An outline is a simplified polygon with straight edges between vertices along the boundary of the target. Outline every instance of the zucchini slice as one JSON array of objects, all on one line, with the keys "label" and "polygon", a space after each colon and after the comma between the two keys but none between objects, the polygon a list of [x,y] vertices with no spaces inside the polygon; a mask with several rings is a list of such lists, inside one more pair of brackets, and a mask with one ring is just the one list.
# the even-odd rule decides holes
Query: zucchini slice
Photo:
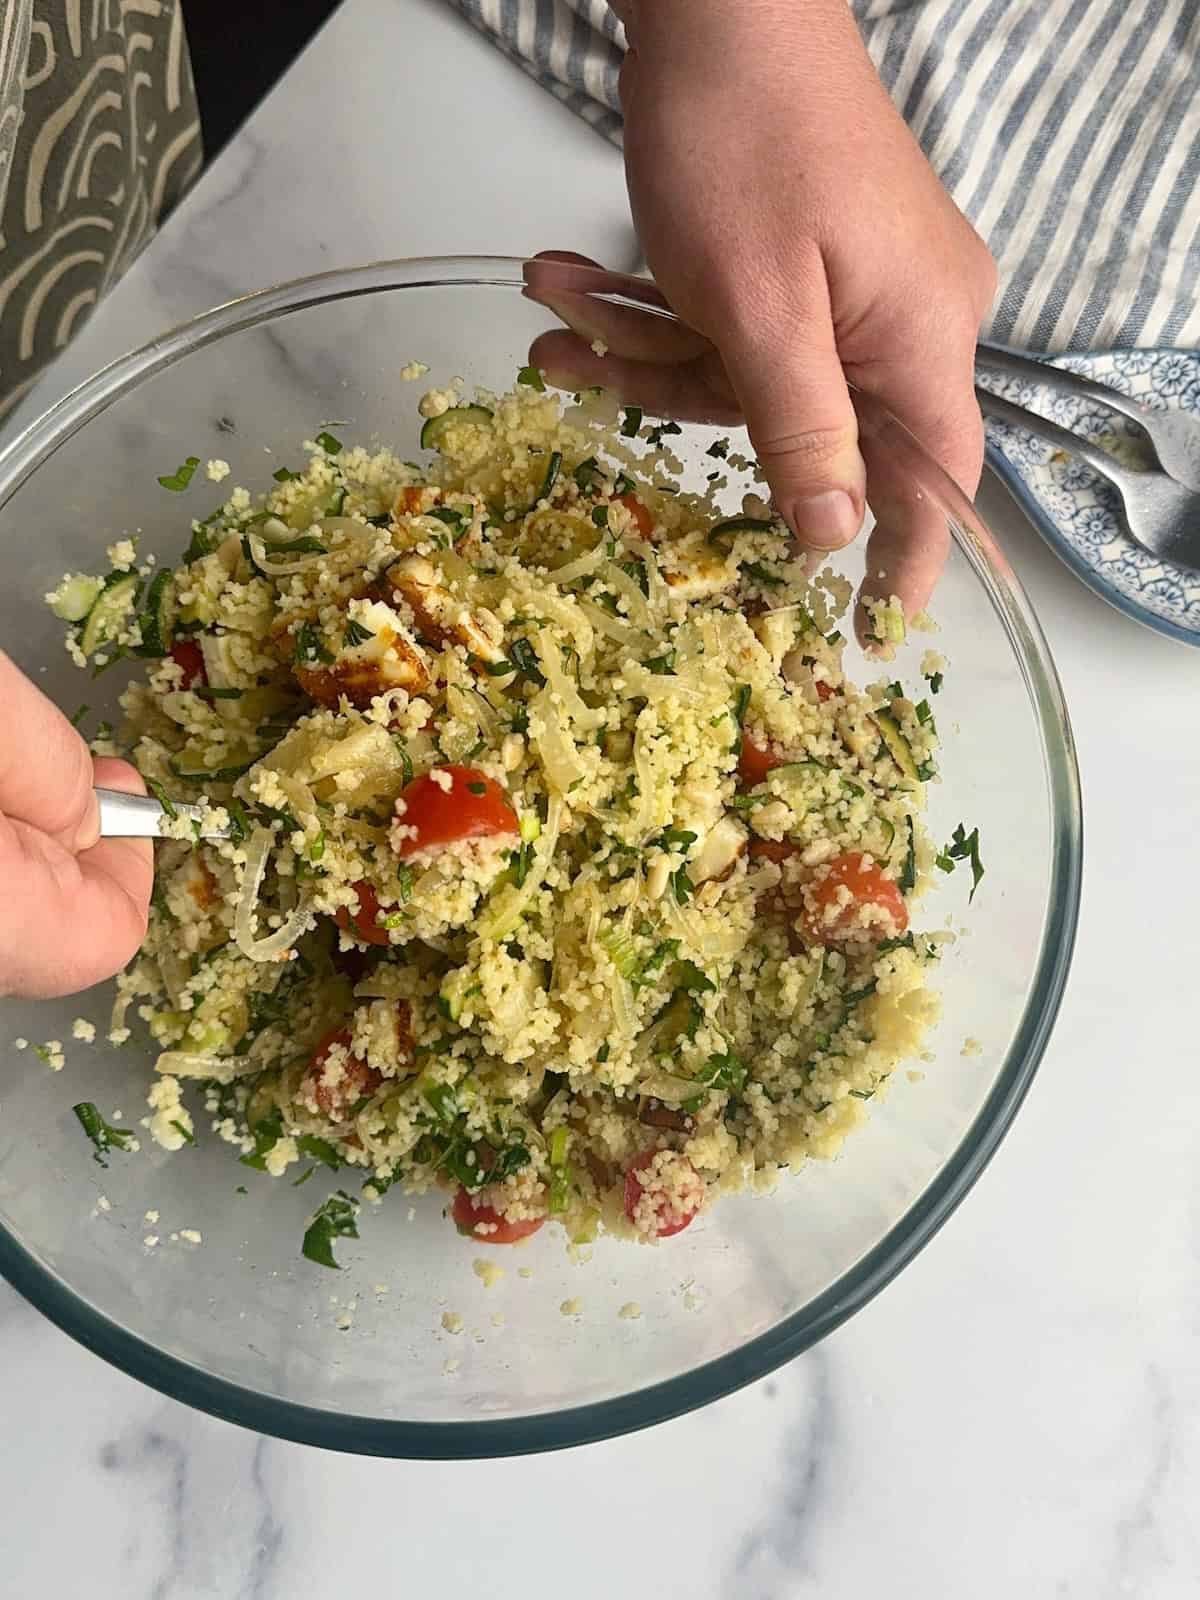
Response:
[{"label": "zucchini slice", "polygon": [[422,427],[420,442],[422,448],[439,449],[450,427],[460,423],[467,422],[479,425],[490,423],[493,417],[492,411],[482,406],[470,404],[451,408],[442,414],[427,419]]},{"label": "zucchini slice", "polygon": [[724,553],[731,551],[734,538],[740,533],[757,533],[777,531],[778,526],[775,519],[763,519],[746,516],[734,516],[719,522],[713,526],[708,535],[707,542]]},{"label": "zucchini slice", "polygon": [[912,782],[920,782],[916,764],[909,744],[894,716],[888,711],[879,711],[873,716],[882,738],[890,754],[904,776]]},{"label": "zucchini slice", "polygon": [[113,641],[136,606],[141,581],[135,574],[122,573],[113,575],[96,599],[83,624],[80,636],[80,645],[85,654],[92,655],[108,642]]},{"label": "zucchini slice", "polygon": [[135,653],[142,657],[161,658],[168,654],[172,646],[176,611],[173,571],[168,568],[157,573],[151,583],[144,608],[138,618],[142,641]]},{"label": "zucchini slice", "polygon": [[237,752],[229,752],[231,759],[225,764],[215,768],[205,765],[197,754],[186,750],[169,760],[169,768],[174,775],[183,781],[195,783],[231,783],[248,771],[258,758],[257,754],[245,753],[244,758]]}]

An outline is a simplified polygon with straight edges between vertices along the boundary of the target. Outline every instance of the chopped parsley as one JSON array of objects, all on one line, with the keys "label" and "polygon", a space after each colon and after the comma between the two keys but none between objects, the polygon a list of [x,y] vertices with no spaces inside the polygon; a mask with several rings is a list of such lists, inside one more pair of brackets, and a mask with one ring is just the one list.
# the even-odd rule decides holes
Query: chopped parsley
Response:
[{"label": "chopped parsley", "polygon": [[694,886],[684,865],[671,874],[670,880],[676,902],[681,906],[685,905],[694,893]]},{"label": "chopped parsley", "polygon": [[598,505],[592,508],[591,517],[592,523],[598,527],[605,528],[608,526],[609,509],[607,505]]},{"label": "chopped parsley", "polygon": [[766,587],[778,588],[783,586],[784,580],[761,563],[756,561],[742,563],[741,571],[745,574]]},{"label": "chopped parsley", "polygon": [[751,686],[747,684],[739,684],[736,688],[733,710],[733,718],[736,730],[734,741],[731,747],[732,752],[737,758],[741,756],[743,739],[742,732],[745,716],[749,706],[752,692]]},{"label": "chopped parsley", "polygon": [[357,1199],[340,1190],[325,1201],[312,1217],[303,1238],[302,1253],[305,1258],[319,1265],[336,1269],[338,1264],[333,1255],[334,1240],[342,1237],[359,1238],[356,1220],[359,1204]]},{"label": "chopped parsley", "polygon": [[656,448],[660,446],[664,437],[670,435],[678,435],[682,433],[682,429],[680,425],[672,420],[649,429],[647,436],[647,443]]},{"label": "chopped parsley", "polygon": [[706,450],[706,454],[711,457],[722,460],[727,459],[730,446],[730,439],[726,437],[714,440]]},{"label": "chopped parsley", "polygon": [[178,1132],[188,1145],[195,1146],[197,1142],[194,1134],[180,1121],[176,1119],[172,1119],[169,1125]]},{"label": "chopped parsley", "polygon": [[176,820],[179,814],[161,782],[152,778],[146,778],[146,784],[147,788],[159,803],[167,817],[172,820]]},{"label": "chopped parsley", "polygon": [[322,430],[316,437],[316,443],[326,455],[334,456],[340,453],[343,447],[342,442],[326,430]]},{"label": "chopped parsley", "polygon": [[280,466],[272,474],[273,479],[277,482],[283,483],[297,478],[301,475],[284,466]]},{"label": "chopped parsley", "polygon": [[199,457],[190,456],[171,474],[157,477],[157,482],[164,488],[173,492],[181,492],[187,489],[200,463]]},{"label": "chopped parsley", "polygon": [[957,862],[961,860],[969,860],[972,873],[972,886],[969,897],[971,902],[986,871],[981,861],[978,831],[977,827],[967,836],[964,825],[960,823],[955,829],[950,842],[936,858],[936,863],[941,870],[948,873],[953,871]]},{"label": "chopped parsley", "polygon": [[573,474],[575,482],[581,493],[590,493],[602,479],[603,475],[596,457],[592,456],[587,458],[577,466]]},{"label": "chopped parsley", "polygon": [[643,664],[648,671],[655,675],[670,675],[674,673],[677,659],[677,652],[673,648],[662,655],[646,660]]},{"label": "chopped parsley", "polygon": [[899,887],[902,893],[909,893],[915,888],[916,880],[916,862],[914,828],[911,816],[906,816],[905,820],[907,829],[907,847],[904,861],[899,881]]},{"label": "chopped parsley", "polygon": [[333,656],[325,647],[320,633],[314,622],[306,621],[296,633],[294,659],[298,664],[310,666],[332,662]]},{"label": "chopped parsley", "polygon": [[79,706],[69,720],[72,727],[78,729],[83,718],[90,710],[90,706],[85,703]]},{"label": "chopped parsley", "polygon": [[698,835],[692,831],[668,827],[661,834],[651,841],[651,847],[656,847],[666,851],[686,849],[697,841]]},{"label": "chopped parsley", "polygon": [[297,1147],[302,1154],[336,1171],[340,1166],[340,1159],[333,1145],[327,1141],[314,1135],[302,1135],[297,1140]]},{"label": "chopped parsley", "polygon": [[931,693],[935,694],[939,693],[944,680],[943,672],[937,671],[931,674],[925,674],[926,680],[929,684]]},{"label": "chopped parsley", "polygon": [[621,436],[629,438],[636,437],[642,424],[643,416],[642,408],[635,406],[628,406],[624,411],[620,430]]},{"label": "chopped parsley", "polygon": [[363,644],[368,640],[375,637],[375,633],[356,620],[351,618],[347,623],[343,636],[343,647],[348,648],[354,648]]},{"label": "chopped parsley", "polygon": [[257,1170],[266,1171],[265,1157],[277,1144],[283,1133],[283,1116],[281,1108],[275,1106],[249,1129],[255,1141],[255,1150],[241,1157],[239,1163]]},{"label": "chopped parsley", "polygon": [[539,392],[545,392],[546,385],[541,373],[537,367],[529,365],[521,368],[517,376],[517,383],[531,388]]},{"label": "chopped parsley", "polygon": [[539,666],[534,648],[528,638],[523,637],[514,640],[510,650],[509,659],[513,668],[540,688],[546,686],[546,679]]},{"label": "chopped parsley", "polygon": [[71,1108],[94,1148],[93,1159],[104,1168],[109,1164],[103,1158],[112,1148],[127,1152],[134,1137],[133,1130],[117,1128],[107,1122],[93,1102],[79,1102]]},{"label": "chopped parsley", "polygon": [[475,782],[468,782],[466,786],[468,792],[476,796],[482,796],[486,794],[487,790],[485,783]]}]

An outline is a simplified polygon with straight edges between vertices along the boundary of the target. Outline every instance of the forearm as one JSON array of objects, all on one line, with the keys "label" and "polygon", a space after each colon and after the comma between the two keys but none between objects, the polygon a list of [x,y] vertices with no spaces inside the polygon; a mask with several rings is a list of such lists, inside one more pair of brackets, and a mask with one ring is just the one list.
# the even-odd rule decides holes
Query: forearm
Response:
[{"label": "forearm", "polygon": [[734,0],[619,0],[613,0],[613,7],[625,25],[629,46],[665,67],[668,63],[705,76],[727,73],[731,52],[738,57],[753,54],[765,76],[801,73],[819,82],[833,71],[840,82],[848,75],[876,78],[846,0]]}]

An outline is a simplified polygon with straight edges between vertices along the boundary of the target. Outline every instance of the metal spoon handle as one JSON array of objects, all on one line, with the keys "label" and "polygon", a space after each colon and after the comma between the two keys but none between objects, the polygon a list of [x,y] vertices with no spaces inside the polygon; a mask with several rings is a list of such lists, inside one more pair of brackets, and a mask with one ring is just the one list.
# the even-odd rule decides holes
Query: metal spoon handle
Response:
[{"label": "metal spoon handle", "polygon": [[[95,791],[99,808],[101,837],[110,838],[154,838],[163,836],[162,824],[167,816],[157,798],[100,788]],[[174,808],[178,816],[202,825],[203,810],[198,806],[175,802]],[[220,830],[204,829],[202,837],[224,837]]]},{"label": "metal spoon handle", "polygon": [[1129,418],[1152,431],[1155,413],[1138,402],[1114,389],[1074,372],[981,341],[977,345],[976,366],[1030,381],[1050,393],[1069,394],[1094,401]]},{"label": "metal spoon handle", "polygon": [[1083,460],[1120,490],[1132,487],[1136,474],[1130,472],[1110,454],[1086,439],[977,385],[976,396],[983,414],[1023,430]]}]

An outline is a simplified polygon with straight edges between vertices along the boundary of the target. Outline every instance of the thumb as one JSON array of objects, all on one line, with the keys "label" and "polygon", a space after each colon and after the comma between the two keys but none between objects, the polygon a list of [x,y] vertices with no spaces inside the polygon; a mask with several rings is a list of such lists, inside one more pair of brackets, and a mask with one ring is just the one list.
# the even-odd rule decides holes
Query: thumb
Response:
[{"label": "thumb", "polygon": [[857,421],[836,347],[827,287],[822,274],[818,290],[790,311],[784,324],[769,325],[746,341],[737,340],[720,351],[744,414],[755,451],[769,483],[776,506],[804,549],[826,551],[848,545],[862,526],[865,501],[865,467],[859,450]]}]

